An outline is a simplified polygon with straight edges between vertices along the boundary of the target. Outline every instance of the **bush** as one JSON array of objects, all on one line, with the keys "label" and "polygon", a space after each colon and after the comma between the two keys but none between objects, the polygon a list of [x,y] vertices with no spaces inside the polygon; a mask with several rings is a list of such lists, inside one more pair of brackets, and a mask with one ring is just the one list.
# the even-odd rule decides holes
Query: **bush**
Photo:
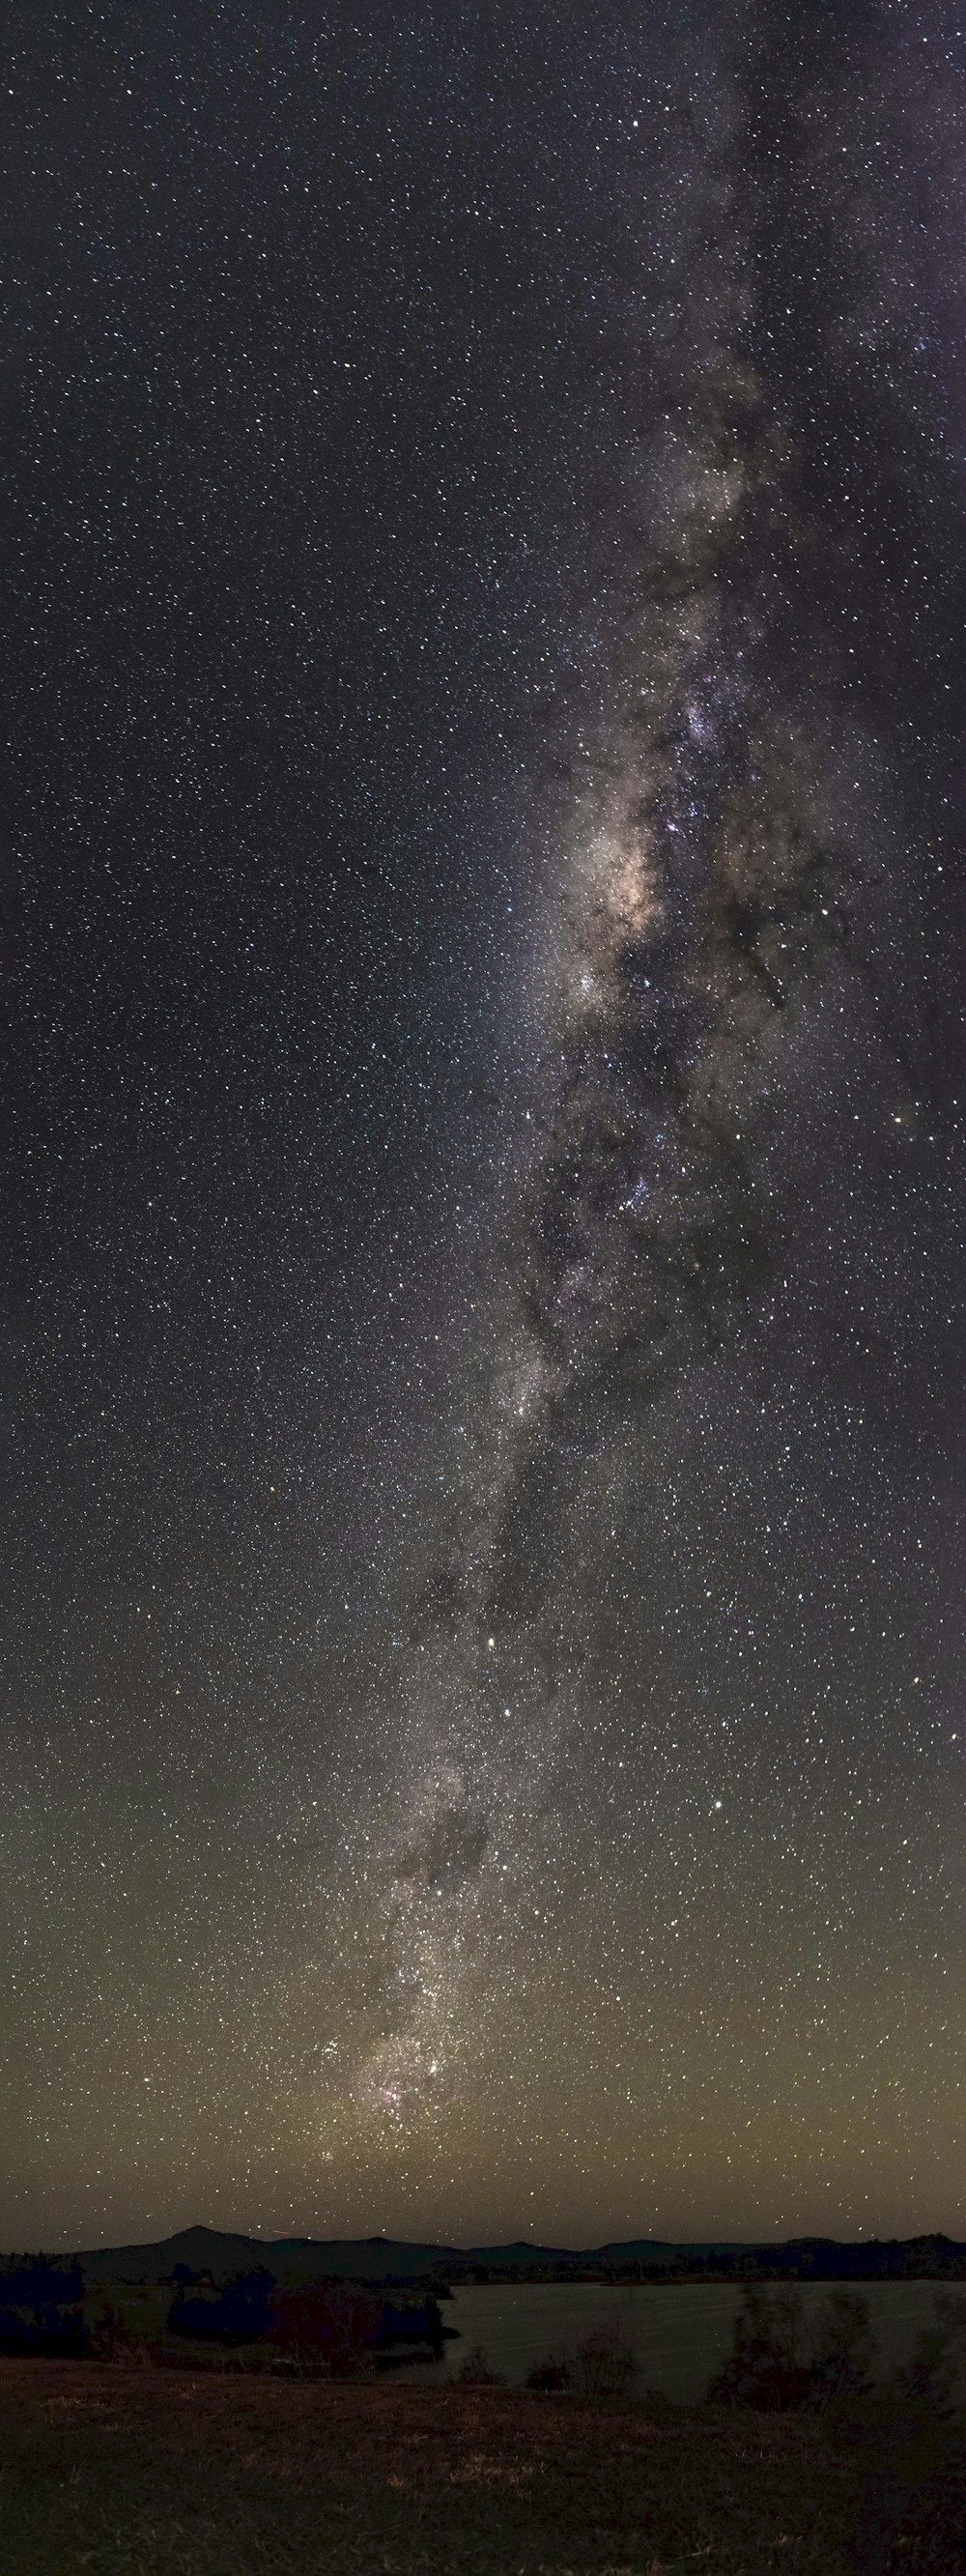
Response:
[{"label": "bush", "polygon": [[951,2421],[958,2411],[956,2403],[966,2365],[966,2299],[941,2289],[933,2297],[933,2322],[922,2329],[909,2362],[893,2371],[889,2385],[896,2398],[921,2406],[934,2421]]},{"label": "bush", "polygon": [[633,2344],[625,2332],[620,2319],[615,2317],[588,2332],[578,2344],[570,2366],[576,2388],[585,2396],[616,2397],[625,2391],[635,2371],[636,2359]]},{"label": "bush", "polygon": [[812,2402],[818,2407],[865,2394],[872,2388],[875,2341],[867,2299],[845,2290],[836,2290],[827,2297],[815,2325],[810,2366],[813,2374]]},{"label": "bush", "polygon": [[709,2404],[744,2405],[762,2411],[819,2410],[832,2402],[861,2395],[870,2388],[874,2343],[867,2301],[846,2291],[833,2292],[808,2328],[804,2300],[794,2284],[770,2293],[749,2284],[744,2290],[734,2325],[732,2354],[706,2392]]},{"label": "bush", "polygon": [[502,2387],[506,2385],[506,2380],[489,2365],[484,2349],[481,2345],[476,2345],[467,2352],[455,2376],[459,2384],[466,2387]]},{"label": "bush", "polygon": [[135,2336],[120,2311],[106,2301],[87,2322],[84,2348],[87,2357],[98,2361],[130,2367],[150,2367],[150,2355],[146,2339]]},{"label": "bush", "polygon": [[567,2359],[549,2357],[535,2364],[528,2373],[524,2384],[529,2389],[550,2392],[556,2392],[568,2389],[571,2383],[571,2369]]},{"label": "bush", "polygon": [[276,2350],[299,2369],[316,2370],[337,2378],[355,2377],[374,2368],[373,2349],[379,2331],[382,2303],[362,2287],[353,2283],[313,2280],[277,2287],[271,2298],[269,2313],[269,2339]]}]

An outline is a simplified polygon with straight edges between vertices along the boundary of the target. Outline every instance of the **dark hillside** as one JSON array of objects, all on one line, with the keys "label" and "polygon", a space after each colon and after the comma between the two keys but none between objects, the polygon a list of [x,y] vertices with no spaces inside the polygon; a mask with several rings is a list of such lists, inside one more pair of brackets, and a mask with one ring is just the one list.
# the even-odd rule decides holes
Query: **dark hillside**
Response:
[{"label": "dark hillside", "polygon": [[179,2264],[221,2282],[257,2265],[277,2276],[324,2276],[377,2283],[592,2279],[705,2279],[790,2278],[820,2280],[966,2279],[966,2244],[938,2234],[906,2240],[839,2241],[828,2238],[800,2238],[777,2243],[673,2243],[656,2240],[632,2240],[583,2250],[540,2246],[521,2240],[507,2245],[464,2248],[375,2237],[359,2240],[261,2239],[194,2226],[157,2242],[82,2251],[77,2257],[89,2281],[126,2280],[149,2282],[169,2279]]}]

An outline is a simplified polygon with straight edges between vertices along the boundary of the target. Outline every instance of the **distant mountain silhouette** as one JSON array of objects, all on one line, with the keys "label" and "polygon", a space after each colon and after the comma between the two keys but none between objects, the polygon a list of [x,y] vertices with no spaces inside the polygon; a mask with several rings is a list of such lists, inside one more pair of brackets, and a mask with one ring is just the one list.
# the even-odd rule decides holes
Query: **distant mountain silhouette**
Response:
[{"label": "distant mountain silhouette", "polygon": [[455,2248],[426,2245],[410,2245],[379,2237],[362,2240],[319,2240],[295,2238],[268,2241],[197,2225],[159,2242],[85,2251],[79,2257],[88,2278],[167,2277],[179,2263],[197,2272],[209,2270],[216,2279],[260,2265],[277,2275],[294,2271],[376,2281],[398,2280],[434,2272],[441,2265],[466,2260]]},{"label": "distant mountain silhouette", "polygon": [[581,2271],[601,2263],[668,2263],[679,2249],[663,2242],[648,2240],[586,2252],[519,2241],[507,2245],[464,2248],[441,2244],[399,2241],[380,2236],[360,2240],[262,2239],[196,2225],[158,2242],[84,2251],[78,2256],[89,2278],[165,2278],[179,2265],[218,2277],[259,2264],[276,2274],[295,2271],[374,2281],[396,2281],[466,2270],[509,2275],[539,2268]]},{"label": "distant mountain silhouette", "polygon": [[943,2236],[849,2243],[825,2238],[807,2238],[767,2244],[738,2241],[673,2242],[653,2239],[632,2240],[584,2250],[543,2246],[523,2240],[500,2246],[465,2247],[394,2240],[379,2235],[360,2240],[317,2240],[305,2237],[266,2240],[196,2225],[157,2242],[85,2250],[76,2255],[88,2279],[165,2279],[180,2265],[222,2281],[260,2265],[274,2275],[324,2275],[383,2284],[435,2279],[581,2278],[663,2276],[850,2278],[966,2277],[966,2246]]}]

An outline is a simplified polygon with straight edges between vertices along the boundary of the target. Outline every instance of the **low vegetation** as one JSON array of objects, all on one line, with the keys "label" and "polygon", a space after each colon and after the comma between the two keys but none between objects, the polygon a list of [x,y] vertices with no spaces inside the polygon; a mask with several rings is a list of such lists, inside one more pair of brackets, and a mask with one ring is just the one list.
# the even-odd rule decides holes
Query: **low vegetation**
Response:
[{"label": "low vegetation", "polygon": [[588,2331],[571,2348],[535,2364],[527,2376],[526,2385],[529,2389],[549,2393],[571,2390],[584,2398],[616,2398],[627,2394],[636,2376],[636,2357],[633,2343],[618,2316]]},{"label": "low vegetation", "polygon": [[894,2510],[880,2451],[831,2432],[825,2419],[797,2411],[762,2417],[735,2408],[696,2413],[665,2407],[656,2419],[645,2406],[493,2389],[265,2378],[0,2361],[0,2484],[3,2576],[240,2576],[683,2576],[693,2570],[708,2576],[850,2576],[857,2565],[907,2571],[912,2576],[961,2576],[966,2474],[950,2450],[904,2476],[892,2557],[856,2559],[856,2544]]},{"label": "low vegetation", "polygon": [[732,2354],[707,2391],[711,2405],[746,2406],[761,2412],[841,2410],[874,2397],[878,2409],[902,2413],[918,2406],[933,2423],[955,2419],[966,2370],[966,2304],[949,2292],[934,2293],[931,2320],[921,2331],[907,2360],[878,2384],[874,2376],[875,2340],[867,2300],[849,2292],[833,2291],[809,2317],[799,2290],[792,2284],[770,2294],[751,2286],[745,2289],[734,2324]]},{"label": "low vegetation", "polygon": [[[420,2385],[378,2375],[379,2297],[353,2283],[272,2285],[263,2342],[246,2343],[247,2301],[263,2296],[249,2275],[199,2303],[222,2333],[176,2334],[199,2284],[120,2285],[90,2301],[5,2299],[8,2315],[55,2340],[66,2332],[64,2306],[80,2310],[83,2358],[49,2347],[0,2360],[0,2568],[3,2576],[962,2576],[966,2567],[966,2442],[962,2415],[966,2314],[954,2295],[939,2293],[913,2352],[888,2378],[875,2378],[873,2339],[866,2302],[834,2289],[818,2311],[807,2311],[794,2285],[745,2288],[731,2350],[704,2403],[695,2409],[637,2391],[633,2349],[622,2316],[537,2365],[525,2390],[508,2390],[475,2346],[452,2380]],[[23,2272],[0,2284],[0,2311],[5,2292],[29,2286]]]}]

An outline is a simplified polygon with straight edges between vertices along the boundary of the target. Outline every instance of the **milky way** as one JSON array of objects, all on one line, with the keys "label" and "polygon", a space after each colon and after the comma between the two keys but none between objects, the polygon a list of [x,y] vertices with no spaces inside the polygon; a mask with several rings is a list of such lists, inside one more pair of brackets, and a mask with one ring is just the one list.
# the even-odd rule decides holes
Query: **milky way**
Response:
[{"label": "milky way", "polygon": [[[824,29],[806,75],[793,43],[757,41],[751,26],[724,52],[714,113],[695,120],[695,220],[687,245],[687,299],[666,368],[665,407],[641,459],[642,514],[651,520],[635,566],[635,599],[615,657],[607,720],[574,769],[574,816],[551,921],[546,1000],[547,1045],[519,1204],[511,1216],[472,1457],[442,1563],[430,1578],[403,1770],[405,1821],[383,1864],[394,1931],[387,1998],[390,2033],[361,2064],[360,2095],[399,2119],[423,2114],[465,2055],[463,1968],[533,1894],[525,1862],[529,1824],[566,1729],[567,1679],[587,1656],[579,1533],[589,1489],[620,1518],[615,1493],[649,1473],[654,1407],[714,1353],[726,1358],[765,1299],[796,1219],[796,1174],[773,1141],[786,1064],[805,1016],[820,1021],[834,958],[836,1007],[863,1018],[863,950],[853,931],[870,852],[856,850],[841,753],[861,768],[877,709],[856,700],[854,644],[831,643],[815,590],[815,563],[838,538],[814,477],[817,419],[833,352],[788,366],[767,322],[792,209],[808,208],[813,292],[852,249],[857,293],[872,292],[857,203],[839,202],[832,228],[811,163],[816,76],[863,58]],[[873,543],[869,571],[878,585],[885,570]]]},{"label": "milky way", "polygon": [[132,2240],[201,2218],[258,2230],[557,2238],[963,2228],[957,2082],[963,2011],[964,1064],[966,69],[954,11],[809,1],[800,9],[514,10],[288,18],[259,0],[189,28],[149,4],[68,29],[43,5],[16,18],[8,226],[19,285],[6,382],[15,534],[0,889],[9,988],[5,1413],[9,1434],[2,1994],[10,2241]]}]

